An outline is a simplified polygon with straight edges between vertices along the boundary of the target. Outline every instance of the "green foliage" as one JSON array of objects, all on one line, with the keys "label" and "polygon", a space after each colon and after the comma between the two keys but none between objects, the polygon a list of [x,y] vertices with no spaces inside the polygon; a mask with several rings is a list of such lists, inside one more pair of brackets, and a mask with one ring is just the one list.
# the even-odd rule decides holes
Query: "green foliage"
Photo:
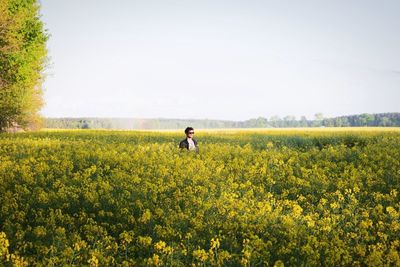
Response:
[{"label": "green foliage", "polygon": [[47,131],[31,133],[4,134],[0,137],[0,265],[11,265],[12,257],[23,265],[92,266],[266,266],[398,266],[400,243],[400,132],[396,130],[367,130],[346,131],[226,131],[196,131],[201,153],[182,152],[177,148],[182,133],[169,132],[82,131]]},{"label": "green foliage", "polygon": [[47,35],[43,29],[43,25],[39,17],[39,6],[35,0],[1,0],[0,3],[0,132],[17,125],[23,127],[33,127],[39,122],[38,111],[42,105],[42,89],[41,91],[42,74],[47,52],[46,47]]}]

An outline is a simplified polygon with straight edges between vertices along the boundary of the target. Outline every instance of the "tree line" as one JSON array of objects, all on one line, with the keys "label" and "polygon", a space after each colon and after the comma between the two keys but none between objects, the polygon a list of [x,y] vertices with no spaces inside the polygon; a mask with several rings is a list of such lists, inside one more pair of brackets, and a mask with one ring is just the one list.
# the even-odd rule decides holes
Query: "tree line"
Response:
[{"label": "tree line", "polygon": [[241,121],[213,120],[206,119],[202,120],[198,119],[148,119],[126,118],[46,118],[44,125],[47,128],[82,129],[179,129],[191,125],[196,128],[275,128],[310,127],[362,127],[366,126],[375,127],[396,127],[400,126],[400,113],[395,113],[363,114],[343,116],[330,118],[325,118],[322,113],[316,113],[314,119],[307,119],[304,115],[298,119],[294,116],[286,116],[282,118],[278,116],[273,116],[269,118],[262,117]]},{"label": "tree line", "polygon": [[366,113],[354,115],[349,115],[330,118],[325,118],[322,113],[316,113],[314,119],[310,120],[303,116],[298,119],[294,116],[286,116],[282,118],[278,116],[274,116],[268,119],[263,117],[260,117],[256,119],[251,119],[243,122],[243,128],[262,127],[277,127],[281,128],[290,127],[361,127],[365,126],[376,127],[395,127],[400,126],[400,113],[386,113],[370,114]]}]

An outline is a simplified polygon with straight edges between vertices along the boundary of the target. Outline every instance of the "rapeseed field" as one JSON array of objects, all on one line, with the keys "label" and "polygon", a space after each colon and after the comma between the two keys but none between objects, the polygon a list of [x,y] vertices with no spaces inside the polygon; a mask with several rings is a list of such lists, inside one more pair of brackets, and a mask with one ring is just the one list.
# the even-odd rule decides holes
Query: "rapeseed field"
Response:
[{"label": "rapeseed field", "polygon": [[9,266],[400,266],[400,130],[395,128],[323,128],[319,129],[197,130],[195,138],[199,141],[199,153],[180,151],[178,145],[183,136],[182,131],[51,130],[0,135],[0,265]]}]

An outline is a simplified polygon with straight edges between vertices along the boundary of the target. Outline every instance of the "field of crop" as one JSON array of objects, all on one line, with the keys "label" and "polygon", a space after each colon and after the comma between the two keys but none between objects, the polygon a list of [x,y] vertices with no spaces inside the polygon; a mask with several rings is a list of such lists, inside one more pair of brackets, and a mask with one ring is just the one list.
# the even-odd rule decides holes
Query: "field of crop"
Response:
[{"label": "field of crop", "polygon": [[379,129],[323,129],[196,131],[195,138],[199,141],[200,153],[192,153],[178,150],[178,143],[183,137],[182,132],[110,131],[88,130],[46,131],[0,135],[0,265],[31,266],[193,266],[400,266],[400,130],[393,128]]}]

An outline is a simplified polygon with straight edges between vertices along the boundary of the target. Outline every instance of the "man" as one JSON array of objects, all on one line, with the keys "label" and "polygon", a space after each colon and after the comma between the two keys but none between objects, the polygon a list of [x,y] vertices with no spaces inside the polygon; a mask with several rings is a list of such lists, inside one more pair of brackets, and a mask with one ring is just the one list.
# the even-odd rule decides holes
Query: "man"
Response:
[{"label": "man", "polygon": [[190,151],[194,151],[198,152],[199,150],[198,145],[197,147],[197,142],[194,138],[193,140],[194,130],[192,127],[187,127],[185,130],[186,138],[180,142],[179,147],[179,148],[184,149],[186,149]]}]

